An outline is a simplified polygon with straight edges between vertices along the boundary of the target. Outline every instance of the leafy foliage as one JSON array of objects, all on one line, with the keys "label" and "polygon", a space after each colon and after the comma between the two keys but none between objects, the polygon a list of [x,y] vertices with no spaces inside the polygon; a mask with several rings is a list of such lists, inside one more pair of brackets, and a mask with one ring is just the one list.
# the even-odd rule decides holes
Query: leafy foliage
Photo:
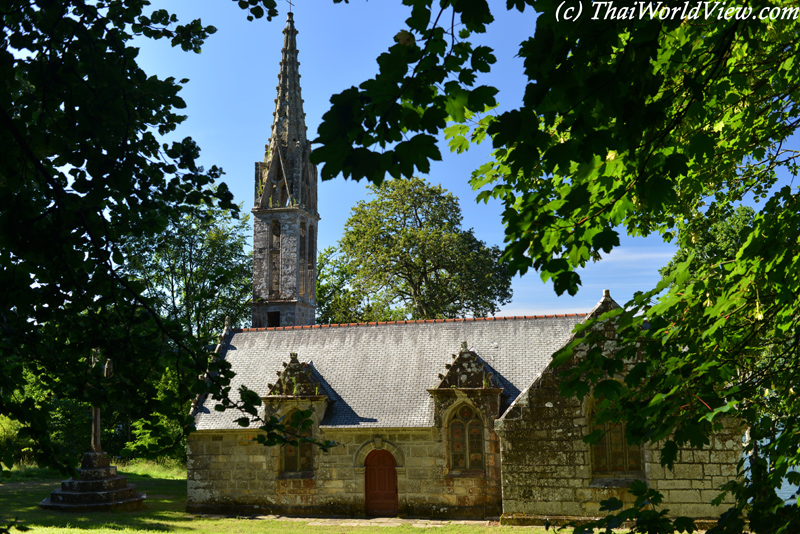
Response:
[{"label": "leafy foliage", "polygon": [[127,240],[124,247],[128,260],[123,268],[130,276],[146,286],[146,295],[156,302],[160,315],[182,324],[183,328],[209,344],[221,330],[227,316],[233,326],[242,326],[250,317],[250,301],[252,297],[252,259],[245,251],[249,217],[235,219],[225,210],[213,207],[201,207],[195,211],[170,222],[164,233],[152,239]]},{"label": "leafy foliage", "polygon": [[[337,305],[335,318],[352,320],[424,319],[490,315],[511,299],[511,276],[505,264],[500,261],[501,251],[496,247],[489,247],[475,237],[473,231],[461,229],[461,212],[456,198],[439,186],[433,186],[418,177],[407,180],[392,180],[371,188],[375,198],[357,203],[345,226],[345,233],[340,243],[341,259],[332,265],[339,270],[332,273],[336,278],[324,273],[320,289],[323,293],[323,313],[327,313],[331,304]],[[325,296],[329,279],[344,290],[336,303]],[[349,313],[344,307],[355,304]],[[330,253],[322,259],[329,262]]]},{"label": "leafy foliage", "polygon": [[574,534],[588,534],[596,532],[600,529],[606,529],[602,532],[610,534],[627,523],[630,527],[629,532],[652,534],[662,534],[678,532],[693,532],[696,528],[694,522],[687,518],[678,518],[673,520],[668,517],[668,509],[657,510],[656,507],[660,506],[663,499],[659,492],[648,488],[645,482],[637,480],[631,483],[630,491],[635,497],[634,503],[630,508],[623,510],[623,502],[617,498],[613,497],[600,503],[600,512],[609,512],[622,510],[618,513],[590,523],[573,523]]},{"label": "leafy foliage", "polygon": [[[58,2],[9,0],[3,3],[0,60],[0,292],[0,412],[19,425],[18,435],[32,443],[35,461],[69,472],[74,467],[70,454],[53,434],[55,403],[100,407],[104,411],[148,408],[157,398],[154,384],[167,368],[182,398],[209,393],[221,395],[231,373],[224,362],[215,362],[206,381],[196,379],[208,369],[207,331],[214,328],[200,323],[188,325],[160,312],[162,303],[143,279],[129,273],[132,258],[124,244],[152,242],[174,222],[196,212],[198,206],[237,213],[225,183],[216,183],[223,172],[215,166],[205,170],[197,164],[199,149],[192,139],[163,142],[185,118],[179,90],[187,80],[149,76],[136,64],[138,48],[131,43],[134,37],[168,40],[171,45],[196,53],[215,29],[196,20],[181,25],[166,9],[150,8],[147,0],[67,0]],[[239,2],[255,17],[275,15],[275,0]],[[115,375],[107,380],[91,361],[93,352],[114,359]],[[1,467],[9,468],[17,445],[5,440]],[[33,376],[43,395],[36,397],[25,394]],[[185,412],[175,424],[188,432],[191,422]],[[212,280],[231,275],[215,268]],[[169,363],[159,360],[170,350]]]},{"label": "leafy foliage", "polygon": [[[691,252],[674,266],[656,288],[636,295],[625,311],[614,311],[621,349],[612,355],[593,349],[568,374],[563,393],[582,396],[635,361],[616,397],[597,416],[625,421],[629,439],[666,442],[661,461],[670,467],[679,445],[704,446],[726,416],[751,428],[742,478],[728,482],[724,489],[736,497],[736,505],[722,514],[716,532],[736,532],[746,516],[753,532],[789,532],[800,520],[797,504],[781,503],[774,491],[800,461],[800,407],[796,387],[800,380],[800,250],[800,192],[778,183],[779,172],[798,173],[795,131],[800,123],[800,71],[796,64],[800,35],[799,8],[790,0],[748,2],[746,17],[663,17],[643,15],[625,18],[584,16],[574,21],[557,20],[558,0],[507,1],[507,9],[535,9],[539,14],[534,35],[519,44],[527,80],[523,101],[515,108],[495,115],[484,110],[493,104],[492,88],[474,88],[476,73],[492,67],[491,52],[468,42],[472,34],[491,30],[492,14],[486,0],[472,2],[407,0],[413,11],[395,45],[379,58],[379,75],[332,98],[332,107],[321,124],[315,161],[325,163],[324,179],[338,174],[381,183],[386,173],[408,177],[440,155],[434,135],[445,128],[447,117],[454,123],[447,131],[452,151],[464,151],[470,143],[492,139],[494,158],[473,173],[472,182],[482,200],[494,197],[505,204],[506,258],[513,272],[524,273],[532,267],[560,293],[576,293],[580,285],[579,269],[619,244],[619,231],[638,237],[655,233]],[[693,249],[690,243],[734,215],[742,201],[767,199],[760,211],[725,246],[732,261],[708,262],[700,245]],[[639,8],[638,2],[615,2],[615,8]],[[580,2],[584,14],[596,11],[590,1]],[[589,332],[576,342],[600,343]],[[413,154],[400,147],[413,141],[419,145]],[[779,18],[752,19],[766,10]]]},{"label": "leafy foliage", "polygon": [[316,293],[317,305],[317,313],[316,320],[318,324],[389,321],[403,319],[404,315],[402,310],[391,308],[391,302],[385,302],[378,298],[366,299],[354,284],[355,272],[335,247],[328,247],[321,252],[317,261],[318,276]]},{"label": "leafy foliage", "polygon": [[[331,98],[332,109],[324,115],[316,142],[323,144],[312,153],[312,161],[325,164],[321,171],[322,180],[330,179],[340,174],[358,181],[364,177],[379,185],[387,173],[395,178],[412,176],[416,172],[428,173],[431,161],[442,159],[434,135],[444,127],[449,116],[462,121],[467,111],[482,112],[486,106],[494,106],[497,89],[483,85],[475,87],[477,73],[488,72],[495,59],[490,48],[483,46],[473,47],[466,39],[473,34],[485,31],[486,25],[493,20],[486,2],[439,2],[441,7],[434,17],[431,0],[409,1],[403,3],[412,6],[412,15],[407,20],[408,30],[403,30],[395,36],[396,44],[378,58],[380,74],[358,87],[352,87]],[[455,22],[457,16],[462,28],[457,32]],[[448,22],[450,27],[438,25],[440,20]],[[445,14],[448,9],[452,9],[452,17]]]},{"label": "leafy foliage", "polygon": [[688,263],[690,267],[696,263],[713,264],[735,261],[736,254],[747,238],[751,229],[756,210],[747,206],[740,206],[733,211],[730,217],[715,222],[709,227],[699,227],[697,231],[686,239],[681,240],[681,247],[675,255],[665,267],[660,270],[661,276],[669,276],[674,273],[678,265],[687,265],[687,260],[692,256],[692,261]]}]

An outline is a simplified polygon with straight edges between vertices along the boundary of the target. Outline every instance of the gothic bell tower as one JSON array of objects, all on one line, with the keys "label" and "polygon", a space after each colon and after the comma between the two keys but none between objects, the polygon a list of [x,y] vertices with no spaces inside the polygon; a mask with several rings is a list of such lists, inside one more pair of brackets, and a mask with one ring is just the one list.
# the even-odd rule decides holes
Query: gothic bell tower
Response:
[{"label": "gothic bell tower", "polygon": [[274,118],[269,141],[265,148],[264,161],[255,163],[255,203],[252,211],[254,219],[254,254],[252,320],[253,327],[291,326],[315,324],[316,292],[317,225],[319,220],[317,209],[317,169],[309,160],[310,144],[306,137],[305,115],[303,111],[298,68],[296,37],[293,14],[289,12],[285,29]]}]

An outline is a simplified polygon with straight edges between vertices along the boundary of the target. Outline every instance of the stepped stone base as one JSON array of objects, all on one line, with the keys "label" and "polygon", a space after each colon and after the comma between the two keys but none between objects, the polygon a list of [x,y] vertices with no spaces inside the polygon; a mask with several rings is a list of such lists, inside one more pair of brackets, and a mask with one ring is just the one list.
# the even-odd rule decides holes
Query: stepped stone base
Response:
[{"label": "stepped stone base", "polygon": [[47,509],[63,511],[95,511],[122,510],[126,511],[142,509],[146,495],[142,493],[137,493],[134,485],[128,484],[125,476],[118,475],[115,466],[110,466],[105,452],[89,452],[84,455],[79,472],[79,479],[72,478],[62,482],[62,487],[53,491],[50,497],[42,501],[39,506]]}]

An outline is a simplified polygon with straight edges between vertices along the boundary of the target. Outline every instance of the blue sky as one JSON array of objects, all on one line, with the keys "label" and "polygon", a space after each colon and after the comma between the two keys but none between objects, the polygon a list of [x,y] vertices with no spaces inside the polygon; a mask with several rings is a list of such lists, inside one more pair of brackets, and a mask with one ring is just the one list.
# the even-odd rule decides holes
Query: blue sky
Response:
[{"label": "blue sky", "polygon": [[[234,2],[219,0],[172,0],[165,5],[184,22],[197,18],[218,28],[218,32],[210,37],[199,55],[170,48],[167,42],[143,42],[138,61],[146,73],[191,80],[180,93],[186,102],[188,118],[177,131],[177,137],[192,136],[202,149],[201,164],[221,166],[236,202],[243,202],[247,213],[253,202],[253,162],[262,160],[271,125],[287,5],[278,5],[282,13],[270,23],[264,19],[250,22]],[[371,77],[377,72],[376,56],[393,44],[393,36],[402,28],[409,11],[397,1],[351,0],[350,4],[333,4],[332,0],[298,0],[293,10],[296,24],[302,89],[309,139],[314,139],[322,116],[328,109],[330,96]],[[582,272],[583,287],[575,297],[557,297],[551,286],[543,283],[535,271],[513,280],[514,299],[498,315],[510,315],[583,312],[592,309],[606,288],[621,305],[637,291],[651,288],[658,280],[657,271],[672,255],[676,247],[662,242],[658,237],[632,239],[622,235],[622,246]],[[426,179],[450,190],[460,199],[465,227],[474,228],[479,239],[502,246],[504,236],[500,203],[478,204],[468,181],[471,171],[489,159],[490,147],[485,144],[460,155],[451,154],[443,144],[443,161],[434,163]],[[478,82],[499,87],[500,111],[519,106],[524,85],[522,60],[516,56],[520,42],[534,33],[535,13],[506,12],[498,2],[495,22],[480,42],[493,48],[498,61],[491,74]],[[319,184],[319,250],[338,242],[344,224],[354,203],[366,197],[366,184],[339,178]]]}]

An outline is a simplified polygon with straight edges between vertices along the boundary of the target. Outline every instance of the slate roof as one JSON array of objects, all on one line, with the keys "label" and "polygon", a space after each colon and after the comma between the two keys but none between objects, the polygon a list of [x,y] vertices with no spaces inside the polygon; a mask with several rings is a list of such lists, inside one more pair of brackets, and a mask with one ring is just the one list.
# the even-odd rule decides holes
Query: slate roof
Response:
[{"label": "slate roof", "polygon": [[[297,352],[300,362],[310,362],[332,402],[320,426],[342,428],[354,427],[387,428],[430,427],[434,425],[434,404],[427,389],[435,388],[440,380],[437,375],[446,372],[445,364],[452,362],[452,354],[458,354],[462,340],[488,364],[504,390],[502,411],[547,367],[553,353],[569,339],[573,327],[585,318],[586,314],[563,315],[354,324],[235,330],[220,354],[230,362],[236,375],[231,384],[232,396],[242,383],[264,397],[269,385],[277,380],[276,372],[283,369],[282,362],[288,362],[290,352]],[[218,412],[213,409],[212,400],[207,399],[195,410],[197,430],[241,429],[235,421],[241,415],[234,411]]]}]

